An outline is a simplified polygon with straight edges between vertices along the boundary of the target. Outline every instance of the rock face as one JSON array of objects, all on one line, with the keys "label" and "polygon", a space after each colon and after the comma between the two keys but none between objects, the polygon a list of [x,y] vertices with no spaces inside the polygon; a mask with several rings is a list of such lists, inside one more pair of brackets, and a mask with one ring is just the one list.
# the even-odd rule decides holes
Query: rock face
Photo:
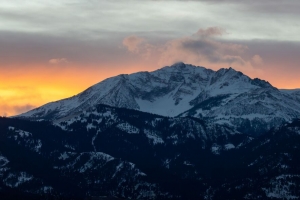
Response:
[{"label": "rock face", "polygon": [[177,63],[169,67],[165,67],[152,72],[142,72],[126,75],[121,75],[107,79],[91,87],[79,94],[73,97],[55,102],[49,103],[43,106],[25,113],[19,116],[34,119],[38,119],[59,120],[63,118],[77,114],[99,104],[103,104],[115,107],[133,109],[160,115],[172,117],[177,116],[191,116],[220,124],[226,124],[233,127],[242,132],[252,134],[260,134],[274,126],[277,126],[284,122],[290,121],[300,116],[300,107],[299,92],[295,91],[285,91],[279,90],[271,85],[267,82],[259,79],[252,79],[245,75],[231,68],[215,71],[202,67],[198,67],[182,63]]}]

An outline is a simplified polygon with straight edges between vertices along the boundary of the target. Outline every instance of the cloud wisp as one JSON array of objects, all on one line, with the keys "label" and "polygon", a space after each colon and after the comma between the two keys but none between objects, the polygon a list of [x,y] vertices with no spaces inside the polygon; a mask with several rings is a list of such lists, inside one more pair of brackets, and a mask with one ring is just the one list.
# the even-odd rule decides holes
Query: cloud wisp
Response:
[{"label": "cloud wisp", "polygon": [[[220,63],[230,65],[236,64],[239,65],[244,65],[250,61],[243,59],[243,53],[249,48],[245,45],[232,43],[221,39],[222,35],[226,33],[226,30],[216,27],[211,27],[204,29],[200,29],[193,35],[170,40],[163,44],[154,45],[149,43],[146,39],[136,36],[131,36],[124,38],[123,45],[131,52],[142,56],[147,58],[158,57],[158,62],[162,64],[168,64],[179,61],[182,61],[190,63],[213,63],[215,64]],[[256,54],[255,61],[258,62],[259,55]]]},{"label": "cloud wisp", "polygon": [[1,112],[0,112],[0,116],[9,117],[7,116],[12,116],[18,114],[23,113],[30,110],[38,106],[35,106],[30,104],[20,105],[9,105],[0,103],[0,111],[3,111]]},{"label": "cloud wisp", "polygon": [[264,63],[263,59],[260,57],[262,56],[260,56],[256,54],[256,56],[255,54],[252,58],[252,61],[255,66],[262,66]]},{"label": "cloud wisp", "polygon": [[71,62],[67,59],[65,58],[52,58],[54,59],[50,59],[48,62],[53,65],[63,64],[67,64]]}]

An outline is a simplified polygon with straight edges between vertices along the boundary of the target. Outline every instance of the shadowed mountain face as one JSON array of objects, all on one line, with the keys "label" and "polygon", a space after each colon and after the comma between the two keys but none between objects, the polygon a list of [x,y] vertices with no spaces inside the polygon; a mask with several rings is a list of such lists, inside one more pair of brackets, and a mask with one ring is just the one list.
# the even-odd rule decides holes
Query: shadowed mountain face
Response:
[{"label": "shadowed mountain face", "polygon": [[296,118],[300,116],[300,103],[299,98],[296,92],[291,92],[281,91],[275,88],[267,82],[259,79],[251,79],[247,76],[231,68],[215,71],[202,67],[198,67],[182,63],[178,63],[169,67],[165,67],[152,72],[142,72],[126,75],[121,75],[107,79],[91,87],[79,94],[73,97],[55,102],[50,103],[19,116],[34,119],[61,120],[85,111],[96,105],[101,104],[122,108],[133,109],[169,117],[180,116],[190,116],[201,119],[220,124],[226,124],[244,133],[256,135],[260,134],[273,127]]},{"label": "shadowed mountain face", "polygon": [[64,199],[80,199],[105,196],[129,199],[269,199],[300,198],[299,188],[300,174],[299,157],[300,125],[299,120],[282,125],[256,138],[239,132],[226,125],[222,125],[192,117],[181,117],[173,118],[156,115],[129,109],[112,107],[103,105],[97,105],[82,112],[59,121],[51,122],[44,121],[40,122],[17,119],[0,118],[0,196],[9,198],[13,196],[31,199],[59,198]]}]

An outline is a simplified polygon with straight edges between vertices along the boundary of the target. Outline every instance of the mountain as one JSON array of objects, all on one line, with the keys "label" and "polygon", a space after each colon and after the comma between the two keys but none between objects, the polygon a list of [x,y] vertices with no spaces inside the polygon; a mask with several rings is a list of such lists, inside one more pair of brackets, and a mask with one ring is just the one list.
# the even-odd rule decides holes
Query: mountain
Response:
[{"label": "mountain", "polygon": [[300,101],[300,89],[282,89],[280,90],[283,94],[284,93],[291,95],[295,100]]},{"label": "mountain", "polygon": [[152,72],[141,72],[109,78],[72,97],[48,104],[12,118],[0,118],[0,199],[160,199],[300,199],[300,171],[299,162],[300,120],[300,90],[279,90],[267,82],[259,79],[253,79],[231,68],[215,71],[182,63],[177,63],[169,67],[165,67]]},{"label": "mountain", "polygon": [[300,120],[298,119],[290,123],[287,123],[270,131],[256,139],[251,141],[248,145],[242,147],[238,153],[242,162],[244,163],[244,168],[238,169],[247,171],[248,175],[242,178],[233,181],[229,181],[217,189],[214,198],[217,199],[292,199],[300,199],[299,194],[295,194],[300,190],[299,186],[300,182],[299,171],[300,173],[299,157],[297,154],[299,150],[300,132]]},{"label": "mountain", "polygon": [[231,68],[227,69],[221,69],[217,71],[182,63],[177,63],[169,67],[164,67],[152,72],[140,72],[128,75],[124,74],[107,79],[93,86],[73,97],[50,103],[18,116],[33,119],[60,120],[75,116],[96,105],[101,104],[122,108],[133,109],[155,114],[172,117],[179,116],[190,116],[220,124],[226,124],[236,129],[241,132],[255,135],[260,134],[273,127],[300,117],[300,100],[297,94],[279,90],[267,82],[256,78],[252,79],[242,73]]},{"label": "mountain", "polygon": [[189,116],[183,117],[167,117],[131,109],[121,108],[98,104],[87,109],[79,114],[53,122],[45,121],[33,121],[15,118],[0,118],[0,199],[14,199],[28,197],[28,199],[87,199],[113,197],[117,199],[291,199],[300,198],[300,169],[299,162],[300,120],[280,125],[259,136],[255,137],[237,131],[230,126],[216,123]]},{"label": "mountain", "polygon": [[[183,199],[188,193],[192,197],[199,196],[195,187],[204,185],[200,180],[201,168],[208,168],[208,163],[204,165],[198,162],[204,159],[238,148],[250,142],[252,138],[221,125],[208,123],[199,119],[187,117],[183,118],[171,118],[123,108],[110,107],[105,105],[99,105],[65,121],[57,122],[55,124],[45,121],[40,122],[16,119],[0,118],[0,151],[2,162],[0,164],[2,193],[6,194],[9,188],[16,193],[23,192],[43,197],[55,195],[67,198],[74,197],[82,198],[92,196],[112,195],[120,198],[143,199]],[[182,180],[187,186],[181,187]],[[172,189],[174,185],[179,191]],[[193,166],[199,165],[199,169]]]}]

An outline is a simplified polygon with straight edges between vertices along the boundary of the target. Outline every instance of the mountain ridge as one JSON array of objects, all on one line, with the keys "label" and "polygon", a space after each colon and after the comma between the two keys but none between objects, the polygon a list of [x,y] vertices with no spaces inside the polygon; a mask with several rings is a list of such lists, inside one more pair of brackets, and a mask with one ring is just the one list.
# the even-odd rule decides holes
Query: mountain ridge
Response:
[{"label": "mountain ridge", "polygon": [[98,105],[70,119],[52,123],[48,121],[39,122],[21,119],[0,118],[0,196],[9,195],[13,192],[22,196],[31,194],[40,199],[55,197],[62,199],[80,199],[105,196],[129,199],[282,199],[296,199],[300,197],[299,188],[300,175],[299,170],[299,151],[300,121],[296,120],[292,123],[286,123],[257,137],[252,137],[236,131],[225,125],[220,125],[192,117],[173,118],[155,115],[131,109],[113,107],[104,105]]},{"label": "mountain ridge", "polygon": [[[18,116],[36,119],[43,119],[56,120],[85,110],[92,106],[99,104],[103,104],[111,106],[128,108],[161,115],[173,117],[178,116],[191,116],[204,119],[208,119],[217,123],[228,124],[238,127],[243,126],[244,123],[255,123],[252,126],[260,125],[269,128],[274,125],[275,121],[289,121],[300,116],[300,103],[296,94],[281,91],[274,87],[268,82],[257,78],[252,79],[242,73],[230,68],[227,69],[223,68],[216,71],[202,67],[198,67],[180,62],[171,66],[167,66],[152,72],[139,72],[131,74],[123,74],[106,79],[90,87],[84,91],[72,97],[47,104]],[[255,131],[251,127],[246,132]],[[271,121],[271,125],[267,124]],[[259,131],[262,132],[267,129]]]}]

